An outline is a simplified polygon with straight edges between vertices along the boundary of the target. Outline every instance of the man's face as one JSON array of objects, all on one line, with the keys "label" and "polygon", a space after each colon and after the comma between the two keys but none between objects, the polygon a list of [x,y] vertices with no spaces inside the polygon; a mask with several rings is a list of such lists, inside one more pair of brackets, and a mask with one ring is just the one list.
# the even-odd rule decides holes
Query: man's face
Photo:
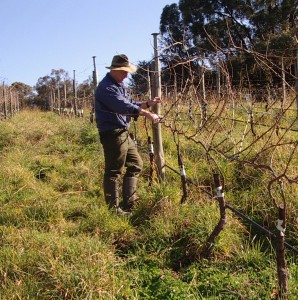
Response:
[{"label": "man's face", "polygon": [[121,70],[112,70],[111,73],[111,75],[114,79],[116,81],[119,83],[123,82],[124,79],[128,77],[128,72]]}]

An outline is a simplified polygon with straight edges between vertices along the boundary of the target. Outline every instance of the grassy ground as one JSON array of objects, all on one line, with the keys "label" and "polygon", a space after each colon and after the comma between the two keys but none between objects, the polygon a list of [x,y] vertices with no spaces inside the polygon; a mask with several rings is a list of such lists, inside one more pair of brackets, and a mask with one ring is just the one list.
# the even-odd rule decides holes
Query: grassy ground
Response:
[{"label": "grassy ground", "polygon": [[[141,120],[137,136],[144,163],[144,168],[139,185],[140,200],[131,217],[120,217],[108,210],[104,202],[102,189],[103,155],[95,125],[90,123],[88,119],[66,119],[50,112],[22,111],[11,119],[1,122],[0,143],[0,201],[1,205],[0,224],[0,276],[1,280],[0,299],[208,299],[270,299],[274,297],[277,286],[277,276],[274,247],[268,239],[229,211],[227,226],[216,240],[213,257],[208,260],[202,257],[202,250],[206,240],[219,220],[218,204],[194,185],[189,187],[189,197],[185,204],[180,204],[182,192],[179,176],[170,170],[166,170],[166,180],[160,184],[155,180],[149,187],[149,158],[147,153],[146,132]],[[240,172],[237,163],[223,162],[221,167],[225,174],[227,187],[238,184],[237,188],[227,190],[228,201],[263,224],[265,214],[268,227],[276,215],[264,191],[265,177],[251,169],[244,169]],[[212,190],[212,177],[205,158],[194,144],[184,143],[182,147],[187,173],[195,182]],[[288,271],[289,299],[298,299],[298,259],[292,252],[286,250]],[[289,231],[294,238],[297,227],[297,185],[289,190]],[[166,129],[163,133],[166,163],[178,170],[175,145]],[[260,181],[247,181],[258,176]]]}]

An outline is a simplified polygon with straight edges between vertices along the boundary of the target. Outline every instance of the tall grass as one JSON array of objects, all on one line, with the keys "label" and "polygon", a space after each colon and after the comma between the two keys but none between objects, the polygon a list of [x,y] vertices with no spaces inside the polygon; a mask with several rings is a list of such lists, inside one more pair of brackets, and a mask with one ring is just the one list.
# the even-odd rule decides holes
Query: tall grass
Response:
[{"label": "tall grass", "polygon": [[[181,185],[179,176],[169,170],[163,183],[153,182],[152,187],[148,185],[149,163],[145,132],[141,126],[137,136],[145,166],[139,185],[140,199],[131,218],[118,217],[106,208],[102,193],[103,155],[95,125],[84,119],[67,119],[49,112],[31,111],[22,111],[11,119],[1,122],[0,143],[0,201],[1,205],[0,224],[1,259],[0,274],[1,283],[0,299],[190,299],[270,299],[277,287],[276,276],[275,255],[270,243],[259,234],[253,240],[247,226],[232,213],[228,213],[228,223],[216,241],[213,258],[208,260],[202,259],[201,252],[206,240],[220,218],[217,203],[195,187],[190,186],[190,194],[187,202],[181,206]],[[262,193],[264,183],[263,176],[249,169],[239,172],[236,164],[222,165],[222,169],[226,170],[227,186],[237,179],[237,190],[228,191],[229,201],[255,216],[266,210],[270,216],[270,203]],[[202,185],[213,187],[208,165],[200,154],[199,148],[186,143],[182,148],[188,175]],[[298,295],[297,284],[298,280],[297,257],[287,251],[290,293],[289,299],[296,299]],[[163,134],[167,163],[177,169],[176,149],[170,133],[165,130]],[[289,191],[290,202],[291,230],[297,229],[297,204]],[[247,179],[258,176],[260,182],[248,187]]]}]

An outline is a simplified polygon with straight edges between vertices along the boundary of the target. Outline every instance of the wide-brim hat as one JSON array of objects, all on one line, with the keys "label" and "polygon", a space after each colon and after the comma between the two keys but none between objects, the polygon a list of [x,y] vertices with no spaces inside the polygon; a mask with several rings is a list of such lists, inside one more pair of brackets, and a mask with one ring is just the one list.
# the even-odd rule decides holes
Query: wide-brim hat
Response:
[{"label": "wide-brim hat", "polygon": [[112,61],[111,66],[106,67],[107,69],[114,70],[120,70],[132,73],[136,72],[137,68],[136,66],[132,65],[129,61],[127,56],[123,54],[119,54],[121,55],[116,55],[114,56]]}]

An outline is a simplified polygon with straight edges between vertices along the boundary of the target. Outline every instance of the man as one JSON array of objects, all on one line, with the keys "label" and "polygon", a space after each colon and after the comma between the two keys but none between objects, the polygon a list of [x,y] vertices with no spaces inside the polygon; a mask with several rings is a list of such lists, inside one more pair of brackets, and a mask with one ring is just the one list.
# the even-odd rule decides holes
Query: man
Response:
[{"label": "man", "polygon": [[[110,67],[106,67],[110,70],[98,85],[95,94],[95,113],[97,126],[99,131],[100,141],[104,150],[105,164],[104,179],[103,183],[105,200],[110,208],[116,208],[116,212],[122,215],[129,214],[135,201],[138,176],[142,169],[143,163],[134,141],[130,138],[128,130],[130,125],[130,120],[132,117],[136,118],[140,115],[146,117],[154,123],[160,122],[159,116],[147,110],[149,107],[161,102],[160,98],[157,97],[144,103],[133,101],[123,83],[124,79],[128,77],[128,73],[134,73],[137,68],[130,63],[126,55],[122,54],[114,56]],[[119,194],[118,189],[119,179],[125,167],[126,169],[123,179],[122,191],[123,201],[123,210],[119,205]]]}]

